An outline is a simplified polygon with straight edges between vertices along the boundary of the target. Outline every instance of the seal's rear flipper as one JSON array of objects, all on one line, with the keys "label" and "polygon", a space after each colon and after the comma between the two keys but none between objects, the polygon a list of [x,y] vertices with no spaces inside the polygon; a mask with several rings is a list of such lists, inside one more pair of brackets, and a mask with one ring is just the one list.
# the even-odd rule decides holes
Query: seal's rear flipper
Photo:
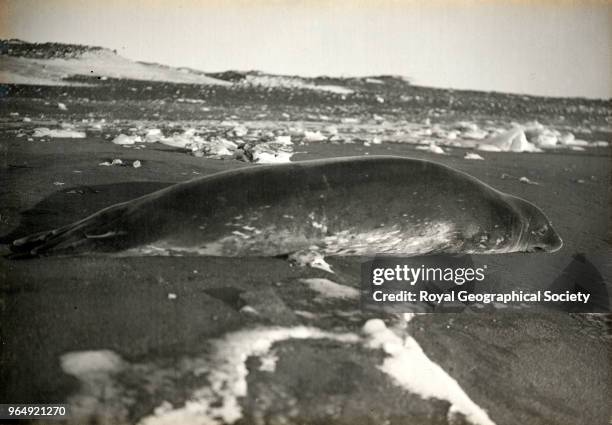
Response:
[{"label": "seal's rear flipper", "polygon": [[13,241],[8,248],[14,253],[8,256],[12,259],[34,257],[55,254],[72,254],[94,250],[112,251],[121,246],[122,241],[119,237],[126,234],[121,228],[123,214],[125,210],[124,205],[117,205],[101,211],[87,218],[57,229],[36,233]]},{"label": "seal's rear flipper", "polygon": [[29,251],[37,246],[41,245],[45,241],[62,233],[66,229],[71,225],[64,227],[47,231],[40,232],[14,240],[10,245],[10,249],[14,252],[25,252]]}]

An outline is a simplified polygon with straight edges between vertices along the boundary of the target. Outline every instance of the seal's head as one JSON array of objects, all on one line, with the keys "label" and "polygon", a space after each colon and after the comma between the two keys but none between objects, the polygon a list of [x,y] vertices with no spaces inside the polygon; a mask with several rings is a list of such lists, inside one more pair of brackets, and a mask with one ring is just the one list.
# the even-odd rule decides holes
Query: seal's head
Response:
[{"label": "seal's head", "polygon": [[509,201],[518,213],[521,221],[521,231],[518,243],[519,250],[525,252],[536,252],[540,251],[552,253],[557,251],[563,246],[563,241],[553,228],[549,220],[541,210],[533,204],[523,199],[516,197],[510,197]]}]

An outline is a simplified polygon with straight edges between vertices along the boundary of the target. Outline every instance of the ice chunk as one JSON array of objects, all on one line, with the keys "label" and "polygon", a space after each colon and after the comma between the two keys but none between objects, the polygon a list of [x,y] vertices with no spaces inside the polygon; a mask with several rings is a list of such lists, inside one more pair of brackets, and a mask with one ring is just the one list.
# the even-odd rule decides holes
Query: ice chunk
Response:
[{"label": "ice chunk", "polygon": [[564,145],[569,146],[577,146],[584,147],[589,146],[589,143],[587,141],[573,138],[569,138],[564,141]]},{"label": "ice chunk", "polygon": [[253,162],[262,164],[285,163],[291,162],[291,156],[294,154],[291,152],[284,152],[280,151],[276,152],[270,152],[260,151],[256,149],[253,153]]},{"label": "ice chunk", "polygon": [[507,152],[539,152],[539,149],[527,140],[524,130],[520,127],[516,127],[512,129],[483,141],[479,148],[481,150],[487,150],[482,148],[483,145],[493,146],[499,148],[500,151]]},{"label": "ice chunk", "polygon": [[150,128],[152,129],[147,129],[144,136],[144,141],[148,143],[152,143],[160,141],[163,137],[162,131],[160,129],[156,128]]},{"label": "ice chunk", "polygon": [[444,150],[443,149],[432,142],[427,146],[417,146],[416,149],[421,150],[427,151],[431,153],[438,154],[446,154]]},{"label": "ice chunk", "polygon": [[519,182],[526,184],[533,185],[539,185],[539,183],[535,182],[524,176],[519,178]]},{"label": "ice chunk", "polygon": [[475,131],[479,130],[478,126],[476,123],[468,121],[459,121],[453,125],[454,128],[461,131]]},{"label": "ice chunk", "polygon": [[338,129],[336,126],[332,125],[328,126],[326,126],[324,130],[329,134],[333,136],[338,135]]},{"label": "ice chunk", "polygon": [[279,135],[274,139],[274,143],[281,145],[292,145],[291,136],[289,135]]},{"label": "ice chunk", "polygon": [[248,133],[248,128],[243,125],[239,125],[235,127],[234,128],[232,131],[235,137],[243,137],[247,135]]},{"label": "ice chunk", "polygon": [[476,148],[481,151],[494,152],[500,152],[502,151],[500,147],[492,145],[485,144],[481,144]]},{"label": "ice chunk", "polygon": [[484,158],[483,157],[476,153],[469,152],[465,154],[464,159],[473,160],[484,160]]},{"label": "ice chunk", "polygon": [[136,143],[141,143],[142,141],[141,137],[137,135],[130,135],[120,134],[111,141],[115,144],[122,145],[132,145]]},{"label": "ice chunk", "polygon": [[526,136],[527,140],[532,143],[536,146],[544,148],[554,148],[558,144],[561,134],[557,131],[549,128],[536,121],[532,123],[527,124],[524,131]]},{"label": "ice chunk", "polygon": [[319,142],[327,140],[327,137],[323,135],[320,131],[304,131],[304,140],[310,142]]}]

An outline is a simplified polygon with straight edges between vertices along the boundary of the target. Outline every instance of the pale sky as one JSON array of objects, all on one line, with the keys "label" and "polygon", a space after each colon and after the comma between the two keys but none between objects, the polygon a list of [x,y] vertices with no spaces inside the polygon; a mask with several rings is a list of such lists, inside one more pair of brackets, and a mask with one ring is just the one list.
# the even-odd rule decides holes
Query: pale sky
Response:
[{"label": "pale sky", "polygon": [[111,48],[130,58],[210,71],[235,70],[258,70],[283,74],[349,76],[384,74],[404,75],[416,84],[443,87],[558,96],[612,97],[612,2],[608,1],[502,0],[435,0],[370,0],[304,1],[247,0],[146,0],[0,0],[0,37],[39,42],[50,41],[98,45]]}]

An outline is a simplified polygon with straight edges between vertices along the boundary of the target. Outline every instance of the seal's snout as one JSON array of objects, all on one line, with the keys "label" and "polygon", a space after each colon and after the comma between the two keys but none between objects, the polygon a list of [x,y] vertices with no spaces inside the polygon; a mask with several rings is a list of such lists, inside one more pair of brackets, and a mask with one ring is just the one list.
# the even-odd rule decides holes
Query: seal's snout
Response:
[{"label": "seal's snout", "polygon": [[520,244],[525,252],[543,252],[552,253],[560,250],[563,245],[563,241],[559,235],[553,228],[550,221],[542,211],[532,203],[516,197],[511,197],[510,201],[520,215],[523,222],[523,226],[521,234]]},{"label": "seal's snout", "polygon": [[544,240],[546,246],[544,250],[547,252],[552,253],[557,251],[561,249],[563,245],[563,242],[561,238],[552,228],[550,233]]},{"label": "seal's snout", "polygon": [[541,236],[535,235],[535,241],[530,244],[531,251],[536,252],[542,252],[553,253],[561,249],[563,242],[559,235],[551,228],[549,227],[547,232]]}]

